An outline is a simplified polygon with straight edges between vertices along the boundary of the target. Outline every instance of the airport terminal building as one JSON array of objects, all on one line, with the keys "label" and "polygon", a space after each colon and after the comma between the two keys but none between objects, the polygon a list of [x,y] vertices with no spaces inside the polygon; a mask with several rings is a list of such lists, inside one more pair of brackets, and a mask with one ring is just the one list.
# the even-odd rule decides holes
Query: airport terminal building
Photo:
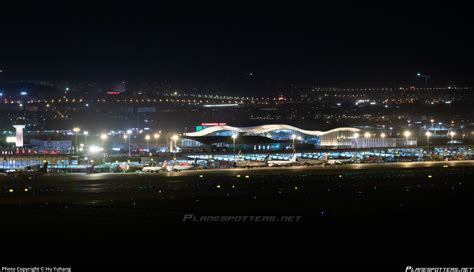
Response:
[{"label": "airport terminal building", "polygon": [[416,138],[395,138],[381,137],[380,135],[370,134],[357,128],[345,127],[337,128],[326,131],[312,130],[307,130],[289,125],[281,124],[272,124],[249,127],[236,127],[225,125],[217,125],[207,127],[201,130],[184,134],[181,142],[182,148],[215,148],[230,149],[235,148],[239,150],[279,150],[292,149],[295,147],[303,147],[309,149],[313,148],[317,149],[322,148],[360,148],[383,147],[411,147],[416,146],[417,142]]}]

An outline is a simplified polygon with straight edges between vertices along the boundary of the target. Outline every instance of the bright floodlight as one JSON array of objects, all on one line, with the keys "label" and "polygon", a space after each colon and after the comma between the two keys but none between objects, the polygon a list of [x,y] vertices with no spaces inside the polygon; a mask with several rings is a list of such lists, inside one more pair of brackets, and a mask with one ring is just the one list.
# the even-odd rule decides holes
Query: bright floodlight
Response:
[{"label": "bright floodlight", "polygon": [[420,77],[421,75],[421,73],[417,73],[417,76]]},{"label": "bright floodlight", "polygon": [[88,131],[84,131],[83,134],[87,136],[88,134],[89,136],[89,132]]},{"label": "bright floodlight", "polygon": [[101,152],[99,151],[104,150],[98,146],[92,145],[89,147],[89,153],[93,154],[96,153]]},{"label": "bright floodlight", "polygon": [[126,133],[128,134],[132,134],[132,130],[127,130]]},{"label": "bright floodlight", "polygon": [[146,140],[150,140],[151,136],[150,138],[150,135],[146,135],[145,138]]},{"label": "bright floodlight", "polygon": [[405,137],[409,137],[411,134],[411,132],[409,131],[405,131],[404,134]]},{"label": "bright floodlight", "polygon": [[77,132],[76,133],[80,131],[80,128],[79,127],[75,127],[74,129],[73,127],[73,132]]},{"label": "bright floodlight", "polygon": [[126,139],[129,137],[127,135],[123,135],[123,138]]},{"label": "bright floodlight", "polygon": [[300,136],[297,137],[298,140],[302,140],[302,137]]},{"label": "bright floodlight", "polygon": [[371,136],[372,135],[368,132],[364,133],[364,135],[365,138],[370,138]]},{"label": "bright floodlight", "polygon": [[433,119],[431,119],[430,122],[432,123],[436,120]]},{"label": "bright floodlight", "polygon": [[429,131],[428,131],[424,134],[428,137],[429,137],[433,134]]},{"label": "bright floodlight", "polygon": [[100,138],[103,140],[106,140],[108,137],[108,135],[104,133],[105,134],[101,134]]},{"label": "bright floodlight", "polygon": [[359,133],[354,133],[353,137],[356,139],[360,136]]},{"label": "bright floodlight", "polygon": [[385,133],[381,133],[380,136],[381,138],[385,138],[386,136],[386,134]]},{"label": "bright floodlight", "polygon": [[179,138],[179,136],[177,135],[173,135],[171,138],[172,140],[177,141]]},{"label": "bright floodlight", "polygon": [[294,134],[290,137],[293,139],[296,139],[297,136]]},{"label": "bright floodlight", "polygon": [[236,139],[238,137],[237,134],[233,134],[231,137],[233,138],[231,139]]},{"label": "bright floodlight", "polygon": [[155,133],[153,137],[155,138],[153,139],[157,139],[161,136],[160,135]]},{"label": "bright floodlight", "polygon": [[456,134],[454,131],[452,131],[448,134],[452,137]]}]

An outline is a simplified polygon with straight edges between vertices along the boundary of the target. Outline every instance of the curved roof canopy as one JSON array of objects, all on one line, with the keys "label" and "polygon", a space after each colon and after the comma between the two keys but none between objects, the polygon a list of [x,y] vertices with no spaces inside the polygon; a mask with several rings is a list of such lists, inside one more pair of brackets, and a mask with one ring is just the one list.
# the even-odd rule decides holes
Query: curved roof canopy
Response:
[{"label": "curved roof canopy", "polygon": [[184,136],[196,137],[209,135],[209,134],[220,131],[233,131],[237,133],[241,133],[258,134],[265,133],[270,131],[279,130],[290,130],[297,131],[303,134],[308,135],[319,136],[327,134],[334,132],[342,131],[355,132],[360,132],[360,129],[347,127],[338,128],[327,131],[307,130],[301,129],[290,125],[282,124],[273,124],[269,125],[265,125],[249,127],[243,127],[221,126],[216,126],[208,127],[200,131],[194,132],[189,132]]}]

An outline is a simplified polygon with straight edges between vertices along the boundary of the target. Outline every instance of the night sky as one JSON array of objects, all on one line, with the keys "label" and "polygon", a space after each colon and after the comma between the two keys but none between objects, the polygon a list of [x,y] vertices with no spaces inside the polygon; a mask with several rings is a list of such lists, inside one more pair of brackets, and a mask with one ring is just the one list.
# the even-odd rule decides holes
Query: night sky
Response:
[{"label": "night sky", "polygon": [[251,77],[255,81],[313,82],[322,85],[349,86],[384,86],[416,82],[416,72],[432,75],[432,84],[471,84],[474,73],[473,63],[472,21],[469,8],[453,1],[440,4],[430,2],[404,3],[394,1],[390,4],[379,2],[359,4],[344,1],[337,4],[298,4],[294,1],[256,3],[240,1],[199,4],[182,3],[174,5],[135,1],[96,4],[92,1],[79,1],[74,5],[58,2],[37,1],[30,4],[0,4],[0,67],[4,70],[3,79],[92,80],[142,79],[153,80],[171,79],[192,82],[198,82]]}]

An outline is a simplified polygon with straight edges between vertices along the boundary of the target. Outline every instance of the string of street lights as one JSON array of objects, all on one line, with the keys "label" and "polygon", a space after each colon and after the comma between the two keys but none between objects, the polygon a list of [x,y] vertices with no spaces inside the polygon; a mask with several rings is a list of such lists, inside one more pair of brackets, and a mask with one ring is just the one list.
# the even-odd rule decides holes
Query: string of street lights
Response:
[{"label": "string of street lights", "polygon": [[[81,130],[79,127],[75,127],[71,130],[75,133],[75,144],[74,153],[79,150],[82,151],[84,146],[88,148],[87,142],[87,138],[89,135],[89,131],[83,131],[84,140],[84,144],[80,144],[81,149],[78,148],[78,135]],[[134,132],[130,129],[125,131],[123,135],[124,143],[127,144],[128,142],[128,156],[131,157],[131,136]],[[171,140],[169,148],[170,152],[178,153],[177,142],[180,138],[178,134],[173,134],[169,139]],[[145,134],[144,139],[146,142],[148,151],[150,147],[150,141],[152,138],[156,141],[161,138],[161,133],[156,133],[152,134]],[[425,134],[427,141],[427,149],[429,149],[430,139],[433,135],[437,135],[435,130],[434,134],[428,129]],[[296,140],[300,141],[304,138],[295,134],[291,135],[292,143],[292,147],[295,151],[295,142]],[[236,141],[239,136],[238,134],[232,134],[231,136],[233,143],[233,153],[235,158]],[[110,134],[102,133],[98,135],[104,145],[108,139]],[[374,137],[375,139],[376,135],[369,132],[364,132],[363,137],[367,139]],[[407,130],[403,132],[403,136],[406,138],[407,144],[409,137],[413,134]],[[455,131],[450,131],[448,134],[451,139],[450,143],[452,144],[456,133]],[[354,133],[353,137],[354,141],[362,136],[358,133]],[[387,137],[386,133],[383,132],[378,135],[383,139]],[[432,128],[435,120],[431,119]],[[95,151],[96,147],[97,146],[93,146]]]},{"label": "string of street lights", "polygon": [[[77,145],[79,144],[78,138],[79,132],[82,130],[78,127],[74,127],[72,130],[75,135],[74,152],[75,154],[78,150],[83,151],[83,146],[87,147],[87,136],[89,136],[89,132],[87,131],[83,131],[84,139],[84,144]],[[130,158],[131,156],[131,136],[133,132],[129,129],[122,136],[125,142],[126,145],[128,139],[128,154]],[[110,134],[102,133],[98,136],[102,141],[104,145],[107,140],[108,140]],[[149,149],[149,141],[150,141],[152,137],[150,134],[146,134],[144,138],[147,143],[147,149]],[[175,149],[177,147],[176,143],[179,138],[180,137],[176,134],[171,137],[175,144]],[[157,141],[161,136],[161,133],[154,133],[153,135],[153,139]],[[81,145],[81,149],[77,148]],[[95,151],[96,146],[93,146]],[[171,151],[172,147],[170,147]]]}]

